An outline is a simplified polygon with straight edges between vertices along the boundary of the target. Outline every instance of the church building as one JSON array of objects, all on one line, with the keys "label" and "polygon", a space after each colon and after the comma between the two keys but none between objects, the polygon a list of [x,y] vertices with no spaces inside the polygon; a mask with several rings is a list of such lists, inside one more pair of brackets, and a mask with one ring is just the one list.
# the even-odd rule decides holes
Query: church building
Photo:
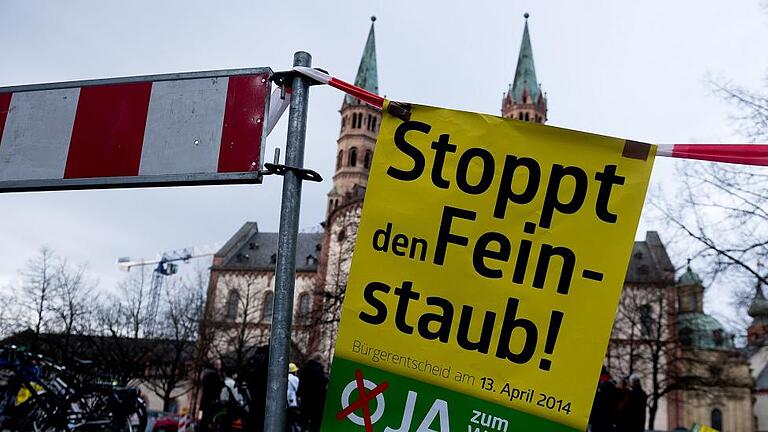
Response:
[{"label": "church building", "polygon": [[[674,267],[657,233],[648,231],[645,240],[635,242],[605,363],[617,381],[638,373],[649,396],[649,415],[654,415],[654,430],[672,430],[698,423],[712,425],[729,432],[768,431],[768,354],[768,304],[759,288],[750,312],[754,319],[749,338],[753,378],[745,352],[736,347],[731,337],[717,320],[703,312],[703,284],[690,268],[676,281]],[[372,159],[381,120],[381,111],[347,94],[341,101],[334,173],[321,233],[300,233],[296,256],[297,266],[291,360],[300,363],[313,355],[320,354],[328,367],[331,359]],[[210,352],[236,365],[268,343],[274,288],[277,234],[260,232],[256,222],[246,222],[213,258],[206,310],[207,334],[200,336],[209,339]],[[525,23],[513,81],[502,95],[501,114],[505,118],[543,124],[548,120],[548,97],[537,80],[527,15]],[[354,83],[373,93],[379,93],[375,39],[375,18],[373,16]],[[762,413],[755,428],[752,400],[753,390]]]}]

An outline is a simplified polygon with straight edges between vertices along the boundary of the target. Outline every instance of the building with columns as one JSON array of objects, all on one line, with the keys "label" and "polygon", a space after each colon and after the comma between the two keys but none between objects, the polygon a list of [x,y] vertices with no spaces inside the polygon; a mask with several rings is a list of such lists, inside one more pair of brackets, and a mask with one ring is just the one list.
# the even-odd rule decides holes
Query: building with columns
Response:
[{"label": "building with columns", "polygon": [[[768,327],[768,303],[759,290],[750,312],[756,320],[750,330],[752,370],[760,369],[752,378],[745,353],[734,346],[731,337],[717,320],[703,312],[703,284],[690,269],[676,281],[674,268],[657,232],[647,232],[645,240],[635,242],[610,344],[606,356],[606,365],[618,380],[636,373],[642,377],[644,388],[653,397],[654,430],[672,430],[695,423],[720,425],[727,432],[749,432],[768,430],[766,414],[758,419],[759,429],[755,429],[751,397],[754,390],[758,401],[756,407],[768,407],[768,349],[765,344]],[[371,163],[381,119],[380,110],[348,95],[342,98],[334,173],[321,233],[300,233],[296,259],[297,265],[292,360],[299,363],[317,352],[330,365]],[[237,361],[268,342],[277,240],[276,233],[259,232],[256,222],[247,222],[214,257],[206,313],[212,324],[212,351]],[[537,80],[527,14],[514,76],[501,100],[501,115],[506,118],[543,124],[547,122],[548,99]],[[373,93],[379,93],[375,39],[375,20],[373,16],[354,83]],[[753,389],[753,380],[758,382],[758,390]]]}]

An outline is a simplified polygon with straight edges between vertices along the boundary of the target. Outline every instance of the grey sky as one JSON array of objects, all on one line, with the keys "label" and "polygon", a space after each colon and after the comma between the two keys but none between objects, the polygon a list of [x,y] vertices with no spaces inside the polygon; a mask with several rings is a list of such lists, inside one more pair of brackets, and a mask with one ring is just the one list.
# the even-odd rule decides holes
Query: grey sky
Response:
[{"label": "grey sky", "polygon": [[[710,0],[580,1],[495,1],[457,2],[435,1],[302,2],[230,1],[66,1],[0,0],[0,86],[157,73],[263,66],[279,70],[289,67],[293,52],[300,49],[313,53],[314,64],[352,81],[370,23],[368,17],[375,13],[380,90],[391,98],[439,106],[498,114],[503,90],[512,79],[526,10],[531,13],[530,28],[538,77],[549,97],[549,124],[656,143],[736,142],[727,106],[707,87],[707,75],[726,78],[750,87],[759,87],[768,67],[764,42],[768,40],[768,16],[757,0],[719,1]],[[277,230],[280,179],[267,177],[263,185],[110,191],[0,194],[0,287],[17,278],[17,270],[44,244],[75,262],[86,262],[106,290],[123,276],[114,265],[117,256],[150,257],[159,251],[226,241],[245,220],[256,220],[262,230]],[[301,227],[317,225],[325,214],[325,195],[330,186],[342,95],[333,89],[316,87],[311,90],[306,165],[320,172],[327,181],[304,185]],[[651,188],[674,181],[669,161],[658,161]],[[285,118],[269,138],[268,155],[285,140]],[[663,229],[643,221],[639,237],[645,229]]]}]

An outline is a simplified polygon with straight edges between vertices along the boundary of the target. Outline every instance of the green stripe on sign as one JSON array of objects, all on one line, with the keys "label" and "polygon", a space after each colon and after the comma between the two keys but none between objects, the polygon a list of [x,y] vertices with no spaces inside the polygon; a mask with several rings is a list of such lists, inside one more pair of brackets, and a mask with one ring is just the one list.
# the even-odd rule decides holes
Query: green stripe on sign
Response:
[{"label": "green stripe on sign", "polygon": [[[486,432],[496,431],[509,432],[574,432],[579,430],[552,421],[483,400],[350,361],[339,357],[334,357],[332,376],[329,386],[321,431],[416,432],[447,432],[451,431]],[[365,389],[363,398],[358,390],[361,384]]]}]

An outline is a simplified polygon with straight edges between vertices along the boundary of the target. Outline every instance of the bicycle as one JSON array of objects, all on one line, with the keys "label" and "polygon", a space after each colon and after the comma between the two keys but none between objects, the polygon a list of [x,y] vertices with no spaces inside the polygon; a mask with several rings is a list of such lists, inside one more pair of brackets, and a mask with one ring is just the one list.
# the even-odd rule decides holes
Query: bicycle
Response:
[{"label": "bicycle", "polygon": [[[110,382],[95,382],[86,374],[78,375],[42,356],[30,354],[13,347],[0,349],[0,371],[5,380],[0,380],[0,429],[14,431],[49,431],[53,432],[98,431],[143,432],[147,423],[146,407],[137,389],[117,386]],[[78,365],[83,368],[93,366],[89,361],[78,361]]]}]

